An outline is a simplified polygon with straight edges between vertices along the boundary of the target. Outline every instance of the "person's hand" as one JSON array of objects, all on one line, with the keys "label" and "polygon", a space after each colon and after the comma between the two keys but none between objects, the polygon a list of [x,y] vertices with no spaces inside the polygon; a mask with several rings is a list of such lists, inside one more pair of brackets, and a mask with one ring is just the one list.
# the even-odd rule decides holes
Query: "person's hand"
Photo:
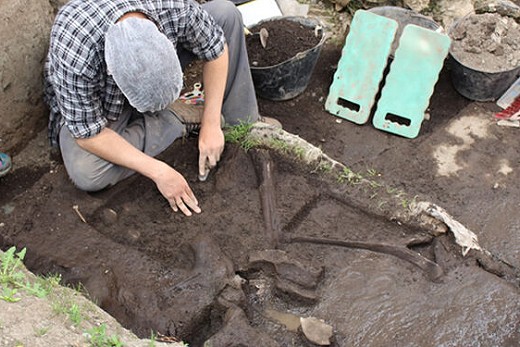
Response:
[{"label": "person's hand", "polygon": [[180,210],[187,216],[192,216],[192,211],[199,214],[201,211],[198,202],[187,182],[181,174],[172,168],[166,165],[154,181],[162,195],[167,199],[172,209],[176,212]]},{"label": "person's hand", "polygon": [[216,166],[224,149],[225,140],[223,132],[220,126],[202,126],[199,135],[199,179],[205,180],[210,170]]}]

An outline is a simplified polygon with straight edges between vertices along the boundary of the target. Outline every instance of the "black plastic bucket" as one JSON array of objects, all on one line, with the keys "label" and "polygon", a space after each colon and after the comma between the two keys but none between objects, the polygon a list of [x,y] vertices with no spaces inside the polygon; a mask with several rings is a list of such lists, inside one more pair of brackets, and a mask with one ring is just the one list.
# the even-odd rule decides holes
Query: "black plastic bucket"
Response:
[{"label": "black plastic bucket", "polygon": [[[321,28],[321,40],[317,45],[310,49],[300,52],[294,57],[276,65],[264,67],[250,67],[255,88],[257,95],[262,98],[277,101],[289,100],[303,93],[308,85],[311,76],[326,38],[325,34]],[[296,22],[306,27],[314,29],[321,24],[316,19],[293,16],[284,16],[272,18],[259,22],[256,26],[262,23],[284,19]]]},{"label": "black plastic bucket", "polygon": [[[488,72],[475,69],[465,65],[457,58],[453,51],[453,43],[450,49],[450,56],[449,61],[451,72],[452,83],[455,89],[462,95],[470,100],[481,101],[494,101],[501,97],[520,75],[520,66],[510,70],[494,72]],[[454,22],[449,31],[450,36],[460,22],[464,20],[474,13],[471,13]]]},{"label": "black plastic bucket", "polygon": [[520,75],[520,67],[508,71],[493,73],[479,71],[468,67],[459,62],[454,56],[450,54],[450,65],[452,82],[455,89],[462,95],[470,100],[481,101],[495,101],[506,92],[506,91]]}]

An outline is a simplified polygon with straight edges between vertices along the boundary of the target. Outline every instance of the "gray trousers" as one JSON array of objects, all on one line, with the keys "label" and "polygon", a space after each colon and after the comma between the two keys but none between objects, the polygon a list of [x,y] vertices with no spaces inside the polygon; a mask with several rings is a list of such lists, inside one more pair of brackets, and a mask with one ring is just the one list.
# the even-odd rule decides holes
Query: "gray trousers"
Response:
[{"label": "gray trousers", "polygon": [[[251,75],[247,53],[241,14],[232,2],[225,0],[214,0],[201,6],[211,14],[224,31],[229,51],[229,66],[222,110],[226,124],[234,125],[240,122],[253,122],[259,119],[258,107]],[[184,126],[168,109],[152,114],[142,114],[129,106],[124,109],[119,119],[107,125],[135,147],[151,156],[155,156],[162,152],[184,133]],[[59,136],[60,149],[68,175],[76,186],[84,191],[97,191],[115,184],[133,174],[133,171],[104,160],[80,148],[65,125],[61,130]],[[183,68],[196,58],[192,53],[178,46],[178,54]]]}]

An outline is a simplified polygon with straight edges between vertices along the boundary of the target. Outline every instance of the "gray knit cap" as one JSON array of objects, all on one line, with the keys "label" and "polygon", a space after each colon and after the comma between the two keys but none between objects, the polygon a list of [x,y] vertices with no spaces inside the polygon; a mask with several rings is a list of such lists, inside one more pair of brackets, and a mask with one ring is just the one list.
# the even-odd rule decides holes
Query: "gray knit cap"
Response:
[{"label": "gray knit cap", "polygon": [[140,18],[130,17],[111,26],[105,37],[105,57],[108,73],[112,75],[116,83],[133,107],[140,112],[156,112],[164,109],[172,102],[178,98],[182,87],[182,71],[175,48],[165,35],[161,33],[151,20]]}]

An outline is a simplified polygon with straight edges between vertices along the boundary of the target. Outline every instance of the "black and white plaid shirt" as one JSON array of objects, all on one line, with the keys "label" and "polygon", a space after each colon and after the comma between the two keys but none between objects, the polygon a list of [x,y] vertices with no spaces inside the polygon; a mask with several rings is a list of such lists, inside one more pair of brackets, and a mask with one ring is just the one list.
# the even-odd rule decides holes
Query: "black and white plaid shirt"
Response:
[{"label": "black and white plaid shirt", "polygon": [[111,76],[107,75],[104,57],[104,36],[108,29],[125,13],[137,11],[145,14],[150,18],[175,46],[180,45],[192,52],[201,59],[212,60],[216,58],[223,52],[225,39],[222,30],[207,13],[201,9],[200,5],[191,0],[72,0],[61,8],[55,20],[51,33],[49,52],[44,66],[45,98],[50,107],[49,136],[52,145],[57,145],[59,130],[65,124],[75,138],[87,138],[98,134],[109,122],[117,119],[122,112],[126,99]]}]

